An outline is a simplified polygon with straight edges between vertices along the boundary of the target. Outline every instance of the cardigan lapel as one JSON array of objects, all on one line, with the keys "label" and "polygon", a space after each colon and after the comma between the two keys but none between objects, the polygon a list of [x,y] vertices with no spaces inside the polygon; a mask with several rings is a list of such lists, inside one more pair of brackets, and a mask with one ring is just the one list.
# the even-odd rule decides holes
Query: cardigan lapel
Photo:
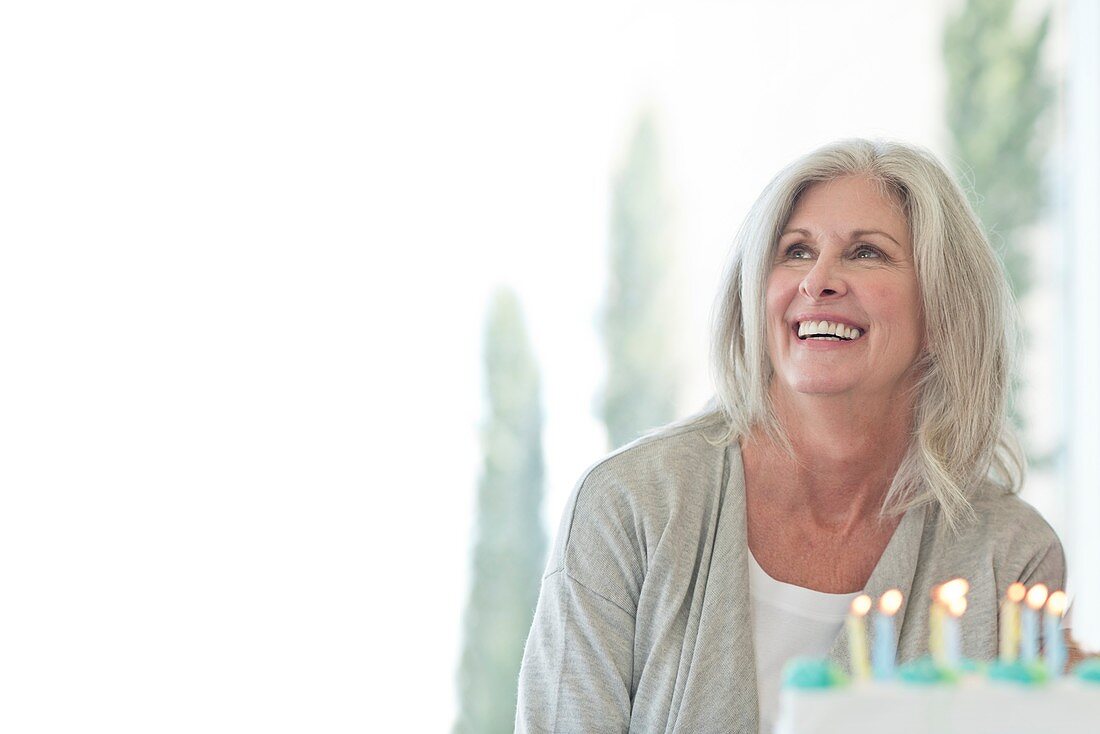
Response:
[{"label": "cardigan lapel", "polygon": [[758,705],[748,573],[744,474],[740,446],[736,443],[726,448],[727,477],[720,502],[704,597],[682,696],[678,708],[674,700],[669,723],[674,732],[730,732],[756,734],[758,727]]},{"label": "cardigan lapel", "polygon": [[[900,636],[902,623],[909,605],[928,509],[927,504],[907,510],[904,515],[866,584],[864,591],[875,603],[884,592],[890,589],[898,589],[903,595],[903,608],[895,615],[894,636],[895,650]],[[845,624],[841,629],[829,653],[829,659],[851,673],[847,628]],[[868,625],[868,639],[872,650],[875,636],[874,625]]]}]

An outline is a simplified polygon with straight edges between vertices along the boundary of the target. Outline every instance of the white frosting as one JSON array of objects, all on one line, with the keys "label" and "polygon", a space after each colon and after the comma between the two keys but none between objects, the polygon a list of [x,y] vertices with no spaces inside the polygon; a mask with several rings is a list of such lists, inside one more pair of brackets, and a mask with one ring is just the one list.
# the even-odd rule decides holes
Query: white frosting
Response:
[{"label": "white frosting", "polygon": [[842,688],[813,690],[785,689],[781,695],[781,711],[775,734],[1097,734],[1100,730],[1100,686],[1068,678],[1047,685],[1031,686],[973,678],[956,685],[919,685],[899,683],[878,683],[858,684]]}]

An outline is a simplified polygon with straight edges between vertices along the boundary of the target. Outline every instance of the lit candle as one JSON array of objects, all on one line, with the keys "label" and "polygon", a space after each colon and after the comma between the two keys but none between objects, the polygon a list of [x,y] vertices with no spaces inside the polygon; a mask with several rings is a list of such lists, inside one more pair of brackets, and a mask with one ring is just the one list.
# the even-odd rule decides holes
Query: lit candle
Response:
[{"label": "lit candle", "polygon": [[958,668],[961,662],[961,636],[959,619],[966,610],[967,602],[965,596],[958,596],[951,599],[947,606],[948,614],[945,618],[945,626],[944,630],[946,655],[949,668]]},{"label": "lit candle", "polygon": [[941,667],[945,666],[946,662],[944,643],[944,608],[938,598],[938,587],[934,587],[932,591],[933,601],[930,609],[929,620],[929,647],[932,658]]},{"label": "lit candle", "polygon": [[854,599],[851,605],[851,609],[846,621],[849,645],[849,650],[853,675],[858,680],[866,680],[870,674],[870,665],[868,657],[868,646],[865,622],[865,618],[872,605],[871,599],[868,595],[862,594]]},{"label": "lit candle", "polygon": [[1065,593],[1061,591],[1054,591],[1047,600],[1044,624],[1045,660],[1050,677],[1058,677],[1062,675],[1066,666],[1067,654],[1066,646],[1061,627],[1062,618],[1067,606],[1067,598]]},{"label": "lit candle", "polygon": [[872,659],[875,678],[880,680],[892,678],[894,673],[896,650],[894,616],[900,608],[903,600],[902,593],[896,589],[891,589],[883,594],[879,601],[877,614],[874,621],[875,631],[872,655]]},{"label": "lit candle", "polygon": [[934,600],[931,623],[932,635],[932,656],[939,666],[949,668],[958,666],[960,659],[960,638],[958,626],[958,618],[966,608],[965,596],[969,589],[969,584],[965,579],[957,578],[936,587],[933,591]]},{"label": "lit candle", "polygon": [[1037,661],[1039,649],[1039,628],[1038,613],[1046,601],[1048,594],[1048,588],[1042,584],[1038,584],[1029,589],[1025,598],[1025,605],[1021,615],[1021,657],[1024,663],[1031,663]]},{"label": "lit candle", "polygon": [[1005,663],[1013,662],[1018,658],[1020,639],[1020,605],[1026,594],[1026,587],[1021,583],[1017,582],[1010,585],[1001,609],[1000,630],[1000,660]]},{"label": "lit candle", "polygon": [[957,578],[938,586],[939,598],[946,603],[953,599],[964,596],[969,592],[969,582],[961,578]]}]

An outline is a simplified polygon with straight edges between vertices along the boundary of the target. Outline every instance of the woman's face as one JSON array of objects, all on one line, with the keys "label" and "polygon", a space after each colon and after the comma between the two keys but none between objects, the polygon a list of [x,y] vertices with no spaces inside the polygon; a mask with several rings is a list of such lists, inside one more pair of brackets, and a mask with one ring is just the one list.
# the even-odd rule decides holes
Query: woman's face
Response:
[{"label": "woman's face", "polygon": [[913,384],[910,368],[921,353],[924,331],[909,228],[898,200],[882,193],[875,183],[861,176],[848,176],[812,185],[803,193],[781,235],[767,285],[766,308],[769,353],[775,374],[774,389],[801,394],[879,396],[888,399]]}]

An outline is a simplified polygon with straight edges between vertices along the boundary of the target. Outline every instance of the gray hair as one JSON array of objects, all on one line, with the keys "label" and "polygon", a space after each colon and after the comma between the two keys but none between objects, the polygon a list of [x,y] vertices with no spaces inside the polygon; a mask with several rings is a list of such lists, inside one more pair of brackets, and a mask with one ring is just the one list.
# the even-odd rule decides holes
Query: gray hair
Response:
[{"label": "gray hair", "polygon": [[1006,417],[1017,342],[1017,315],[1003,270],[961,188],[930,152],[910,145],[855,139],[829,144],[792,163],[775,177],[754,204],[736,238],[713,312],[711,362],[717,396],[697,420],[723,414],[725,433],[714,441],[722,445],[746,436],[755,428],[762,428],[788,446],[768,398],[772,369],[767,349],[764,307],[766,286],[779,236],[801,194],[812,184],[850,175],[862,175],[880,184],[900,201],[909,224],[926,328],[925,349],[918,362],[918,382],[910,446],[885,497],[883,514],[897,514],[921,504],[937,504],[952,529],[974,516],[968,496],[990,481],[1008,491],[1019,491],[1026,461]]}]

